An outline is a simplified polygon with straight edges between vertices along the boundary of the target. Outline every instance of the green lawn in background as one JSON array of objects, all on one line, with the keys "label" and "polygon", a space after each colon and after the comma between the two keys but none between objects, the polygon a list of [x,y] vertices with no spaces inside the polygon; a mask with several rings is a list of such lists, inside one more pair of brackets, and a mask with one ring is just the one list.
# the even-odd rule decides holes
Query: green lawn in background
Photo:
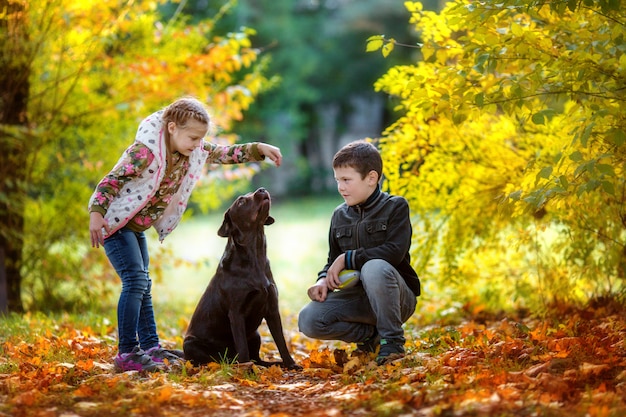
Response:
[{"label": "green lawn in background", "polygon": [[[266,227],[268,254],[272,267],[273,275],[278,287],[281,310],[292,314],[297,312],[308,300],[306,289],[314,283],[318,272],[325,264],[327,257],[328,227],[333,209],[342,202],[340,197],[324,196],[274,201],[270,213],[277,221],[272,225]],[[180,313],[190,315],[214,273],[224,249],[227,240],[216,235],[223,218],[223,212],[195,217],[182,222],[172,234],[162,243],[164,250],[172,250],[175,255],[187,261],[181,264],[170,264],[166,267],[164,278],[154,284],[153,295],[156,309],[159,304],[164,304]],[[156,251],[151,248],[151,257],[155,257]],[[162,244],[154,243],[157,248]]]}]

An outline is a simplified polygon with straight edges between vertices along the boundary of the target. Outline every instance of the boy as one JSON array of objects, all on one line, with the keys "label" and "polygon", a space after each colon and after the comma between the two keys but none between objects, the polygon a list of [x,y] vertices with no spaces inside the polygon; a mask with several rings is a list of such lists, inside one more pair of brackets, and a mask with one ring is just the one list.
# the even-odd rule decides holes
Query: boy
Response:
[{"label": "boy", "polygon": [[[376,362],[380,365],[404,355],[405,338],[402,326],[416,310],[416,297],[420,295],[420,280],[410,264],[409,250],[412,234],[408,203],[404,198],[381,192],[379,183],[382,173],[382,160],[378,151],[372,144],[365,141],[355,141],[345,146],[336,153],[333,160],[333,169],[339,192],[346,202],[336,208],[332,216],[329,233],[329,252],[327,265],[319,272],[316,284],[310,287],[307,292],[312,301],[300,311],[298,323],[300,331],[309,337],[326,340],[338,340],[357,343],[357,350],[369,353],[375,352],[380,344]],[[343,269],[361,270],[360,283],[354,287],[336,291],[340,284],[338,276]]]}]

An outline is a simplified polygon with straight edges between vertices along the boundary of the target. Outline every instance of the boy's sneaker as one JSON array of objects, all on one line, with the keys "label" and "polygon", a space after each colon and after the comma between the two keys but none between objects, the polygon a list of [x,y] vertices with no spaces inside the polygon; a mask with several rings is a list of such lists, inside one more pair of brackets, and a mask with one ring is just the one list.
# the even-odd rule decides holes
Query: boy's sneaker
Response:
[{"label": "boy's sneaker", "polygon": [[380,350],[376,358],[376,362],[378,365],[382,365],[390,361],[401,358],[405,356],[405,352],[403,344],[392,340],[380,339]]},{"label": "boy's sneaker", "polygon": [[375,353],[379,345],[381,340],[379,335],[377,331],[375,331],[374,335],[370,336],[369,338],[364,341],[355,343],[357,346],[355,351],[361,353]]},{"label": "boy's sneaker", "polygon": [[117,372],[136,371],[148,371],[150,372],[159,370],[161,365],[157,363],[148,355],[138,347],[135,347],[132,352],[119,354],[114,358],[114,367]]},{"label": "boy's sneaker", "polygon": [[159,344],[158,346],[151,348],[146,351],[146,354],[150,356],[153,361],[157,363],[163,363],[165,358],[172,364],[178,361],[184,360],[184,354],[182,350],[178,350],[174,349],[171,350],[162,348]]}]

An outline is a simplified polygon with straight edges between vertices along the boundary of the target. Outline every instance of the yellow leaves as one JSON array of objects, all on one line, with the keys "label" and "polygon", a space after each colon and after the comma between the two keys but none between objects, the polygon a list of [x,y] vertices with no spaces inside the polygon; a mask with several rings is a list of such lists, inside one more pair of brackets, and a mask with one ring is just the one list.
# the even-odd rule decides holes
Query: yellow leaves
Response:
[{"label": "yellow leaves", "polygon": [[579,367],[579,371],[582,377],[587,378],[599,377],[603,374],[611,371],[611,366],[607,364],[600,364],[584,363]]},{"label": "yellow leaves", "polygon": [[423,45],[421,49],[422,55],[425,61],[429,61],[431,58],[435,53],[435,49],[433,46],[429,45]]},{"label": "yellow leaves", "polygon": [[417,13],[422,11],[423,9],[423,5],[421,2],[409,1],[405,1],[404,4],[405,8],[411,13]]},{"label": "yellow leaves", "polygon": [[[608,90],[614,81],[613,71],[624,71],[617,63],[625,58],[606,49],[613,42],[607,34],[623,30],[591,12],[581,10],[580,15],[556,15],[550,8],[522,10],[491,4],[485,9],[463,2],[450,3],[440,14],[420,11],[409,5],[423,44],[421,50],[424,62],[393,68],[376,82],[375,87],[395,97],[402,113],[381,139],[389,189],[402,194],[410,201],[412,210],[424,219],[416,233],[419,245],[414,252],[420,264],[427,264],[434,258],[451,264],[449,269],[440,266],[432,273],[444,282],[458,273],[459,281],[470,289],[483,287],[482,282],[497,282],[505,289],[506,275],[519,292],[516,299],[528,297],[536,303],[539,294],[549,297],[558,289],[574,298],[585,292],[573,276],[589,275],[589,262],[582,247],[578,256],[567,250],[566,238],[551,237],[550,242],[522,240],[507,271],[497,259],[510,259],[510,237],[502,241],[500,233],[508,227],[525,229],[530,214],[540,219],[548,213],[558,222],[576,231],[591,251],[602,250],[604,243],[590,238],[589,223],[599,230],[604,228],[597,219],[612,217],[610,236],[618,236],[621,220],[614,216],[620,203],[614,198],[623,181],[616,181],[613,167],[622,167],[619,157],[600,163],[592,154],[603,155],[607,144],[624,144],[624,128],[611,128],[622,119]],[[617,275],[618,265],[596,259],[594,269],[598,280]],[[575,162],[563,157],[582,147],[586,155]],[[585,213],[586,230],[581,230],[573,213]],[[610,244],[611,260],[620,258],[618,245]],[[544,291],[537,291],[537,275],[544,277]],[[593,40],[591,32],[601,30],[604,41]],[[600,107],[607,116],[594,123]],[[541,261],[531,253],[538,248],[543,251]],[[593,138],[608,137],[603,144]],[[586,95],[594,88],[598,96]],[[442,244],[433,250],[434,240]],[[611,283],[605,283],[603,288],[612,289]],[[455,34],[455,25],[464,23]]]},{"label": "yellow leaves", "polygon": [[375,35],[367,39],[366,48],[366,52],[370,52],[379,50],[383,45],[384,43],[384,36],[380,35]]},{"label": "yellow leaves", "polygon": [[[242,111],[246,110],[259,92],[268,87],[269,82],[256,67],[259,51],[252,48],[250,38],[255,30],[247,29],[221,37],[213,36],[211,22],[201,22],[193,26],[184,26],[182,21],[173,21],[165,26],[157,20],[156,2],[142,0],[128,3],[111,2],[63,2],[38,6],[39,1],[30,4],[37,12],[34,17],[33,38],[44,37],[48,45],[37,57],[35,79],[45,81],[53,74],[60,74],[55,89],[65,91],[65,82],[71,89],[75,75],[80,74],[77,90],[58,95],[72,94],[68,100],[78,106],[84,102],[99,109],[111,110],[111,104],[106,105],[99,101],[111,103],[142,103],[130,109],[144,112],[146,108],[155,109],[168,103],[173,97],[187,94],[209,98],[221,94],[225,97],[223,105],[213,109],[214,120],[221,128],[229,129],[233,120],[241,119]],[[40,82],[32,86],[37,95],[52,89],[46,83]],[[41,33],[42,28],[39,22],[47,19],[57,22],[45,33]],[[247,91],[247,95],[233,94],[227,88],[238,85]],[[141,116],[124,112],[129,121]],[[49,13],[45,17],[37,13]]]},{"label": "yellow leaves", "polygon": [[512,22],[510,27],[511,29],[511,33],[515,36],[519,37],[523,36],[524,32],[524,29],[516,22]]},{"label": "yellow leaves", "polygon": [[371,37],[367,39],[366,48],[366,52],[372,52],[381,49],[383,57],[387,57],[394,49],[395,41],[393,38],[386,39],[384,35],[371,36]]},{"label": "yellow leaves", "polygon": [[335,361],[333,352],[330,349],[326,348],[320,350],[316,349],[311,351],[308,358],[303,361],[302,366],[305,368],[326,368],[330,369],[338,365]]},{"label": "yellow leaves", "polygon": [[382,49],[382,53],[383,57],[387,57],[393,50],[394,49],[395,41],[394,39],[390,38],[388,42],[383,45]]}]

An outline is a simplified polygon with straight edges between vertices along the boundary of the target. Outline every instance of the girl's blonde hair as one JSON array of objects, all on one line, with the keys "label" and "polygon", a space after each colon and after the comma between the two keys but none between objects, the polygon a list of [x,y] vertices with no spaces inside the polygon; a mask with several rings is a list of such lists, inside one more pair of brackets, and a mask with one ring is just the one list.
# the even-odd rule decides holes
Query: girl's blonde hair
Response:
[{"label": "girl's blonde hair", "polygon": [[165,108],[162,117],[166,126],[169,122],[173,122],[181,128],[185,128],[189,120],[192,119],[204,124],[208,127],[210,126],[210,118],[208,112],[202,103],[197,99],[190,97],[185,97],[177,100]]}]

